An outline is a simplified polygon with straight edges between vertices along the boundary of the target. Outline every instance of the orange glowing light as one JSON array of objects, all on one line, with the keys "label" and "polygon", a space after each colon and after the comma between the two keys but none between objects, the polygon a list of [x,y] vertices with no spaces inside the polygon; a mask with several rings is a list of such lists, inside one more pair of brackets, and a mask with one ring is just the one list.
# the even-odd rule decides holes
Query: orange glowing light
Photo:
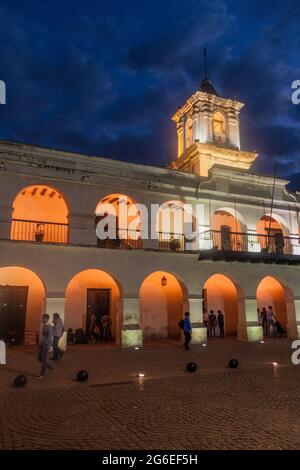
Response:
[{"label": "orange glowing light", "polygon": [[279,281],[273,277],[269,276],[265,276],[260,283],[257,289],[256,295],[257,299],[257,304],[260,312],[264,306],[267,310],[270,305],[271,305],[273,309],[276,319],[285,327],[287,323],[286,293],[285,290]]},{"label": "orange glowing light", "polygon": [[215,274],[208,279],[204,285],[204,288],[206,292],[207,311],[214,310],[215,315],[217,316],[217,311],[221,310],[224,316],[225,324],[225,331],[226,335],[237,335],[238,316],[237,295],[237,290],[233,282],[227,277],[221,274]]},{"label": "orange glowing light", "polygon": [[86,318],[89,311],[94,308],[99,309],[103,307],[96,303],[91,306],[87,305],[87,293],[88,289],[108,291],[108,298],[109,302],[107,306],[107,311],[109,312],[112,322],[112,333],[113,337],[119,336],[121,327],[120,322],[121,317],[120,298],[120,290],[115,280],[107,272],[97,269],[90,269],[80,272],[73,277],[69,283],[66,290],[65,321],[65,327],[74,329],[81,328],[85,331],[86,329]]},{"label": "orange glowing light", "polygon": [[0,268],[0,286],[9,287],[23,286],[28,287],[27,303],[26,310],[25,331],[33,331],[38,332],[40,327],[41,317],[45,310],[45,290],[44,285],[40,278],[31,270],[17,266],[6,267]]},{"label": "orange glowing light", "polygon": [[[168,272],[156,271],[148,276],[143,282],[140,289],[140,309],[141,325],[146,339],[162,337],[179,338],[180,332],[178,325],[179,321],[183,318],[183,312],[188,310],[188,303],[186,290],[182,284],[174,275]],[[167,284],[161,283],[164,276],[167,280]]]},{"label": "orange glowing light", "polygon": [[27,186],[19,192],[14,201],[13,206],[11,233],[11,240],[21,240],[43,242],[66,243],[68,240],[68,210],[67,205],[61,193],[51,187],[42,185]]}]

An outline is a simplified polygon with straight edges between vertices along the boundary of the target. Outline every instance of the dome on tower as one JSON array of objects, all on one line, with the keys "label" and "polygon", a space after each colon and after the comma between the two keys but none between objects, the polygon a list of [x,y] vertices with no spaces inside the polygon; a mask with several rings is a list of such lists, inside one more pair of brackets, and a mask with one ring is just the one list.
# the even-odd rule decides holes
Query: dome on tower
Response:
[{"label": "dome on tower", "polygon": [[217,96],[219,96],[219,95],[213,86],[210,80],[206,79],[203,79],[200,86],[200,91]]}]

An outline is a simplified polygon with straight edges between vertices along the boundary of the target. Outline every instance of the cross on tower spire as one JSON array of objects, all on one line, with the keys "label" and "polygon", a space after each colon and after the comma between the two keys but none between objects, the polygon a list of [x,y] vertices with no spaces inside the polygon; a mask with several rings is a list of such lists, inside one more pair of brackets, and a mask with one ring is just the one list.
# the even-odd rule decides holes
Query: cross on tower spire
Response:
[{"label": "cross on tower spire", "polygon": [[207,55],[207,48],[205,47],[203,48],[204,64],[204,68],[205,74],[204,78],[201,82],[200,87],[200,91],[210,94],[214,95],[219,96],[217,92],[213,86],[211,82],[208,78],[208,74]]},{"label": "cross on tower spire", "polygon": [[203,52],[204,58],[205,74],[204,80],[206,81],[208,80],[208,76],[207,61],[207,49],[208,48],[204,47]]}]

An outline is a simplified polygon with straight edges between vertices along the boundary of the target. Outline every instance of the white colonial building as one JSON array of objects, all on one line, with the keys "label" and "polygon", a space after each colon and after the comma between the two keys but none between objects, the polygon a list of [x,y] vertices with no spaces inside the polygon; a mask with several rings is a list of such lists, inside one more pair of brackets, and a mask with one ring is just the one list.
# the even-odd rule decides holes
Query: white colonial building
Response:
[{"label": "white colonial building", "polygon": [[[99,320],[106,312],[111,314],[115,342],[124,347],[139,345],[149,338],[180,338],[178,323],[184,312],[190,310],[194,343],[206,342],[206,330],[203,326],[203,310],[222,310],[225,317],[225,334],[243,340],[256,341],[262,338],[262,328],[258,325],[257,308],[272,305],[277,318],[286,328],[292,338],[300,334],[300,262],[299,223],[300,194],[285,189],[289,181],[253,173],[250,168],[258,154],[240,150],[239,113],[243,104],[235,100],[219,97],[209,81],[205,79],[200,88],[174,115],[178,136],[178,155],[168,169],[3,141],[0,146],[0,336],[5,337],[9,329],[17,330],[25,341],[38,331],[42,312],[59,312],[64,318],[66,328],[88,330],[92,312]],[[115,209],[117,224],[117,239],[100,240],[95,229],[103,217],[102,204]],[[145,238],[142,230],[140,204],[151,210],[151,205],[158,204],[160,209],[146,221],[157,237]],[[187,239],[185,222],[178,223],[177,215],[182,213],[186,204],[191,208],[194,236]],[[176,213],[167,229],[164,224],[165,212],[171,208]],[[124,207],[131,213],[126,223],[118,219],[119,210]]]}]

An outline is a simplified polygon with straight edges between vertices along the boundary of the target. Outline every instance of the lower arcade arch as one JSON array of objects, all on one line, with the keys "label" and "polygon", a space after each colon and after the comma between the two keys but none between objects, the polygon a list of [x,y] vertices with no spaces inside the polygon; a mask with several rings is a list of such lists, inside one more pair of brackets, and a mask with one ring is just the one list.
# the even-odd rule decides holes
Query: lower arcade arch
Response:
[{"label": "lower arcade arch", "polygon": [[[66,329],[70,328],[74,331],[82,329],[87,338],[92,341],[112,341],[120,342],[121,320],[121,290],[118,284],[111,275],[104,271],[99,269],[87,269],[76,274],[69,283],[66,290],[65,325]],[[106,331],[108,323],[110,326],[110,331]],[[106,319],[109,315],[109,321]]]},{"label": "lower arcade arch", "polygon": [[[258,311],[261,313],[264,307],[267,311],[271,305],[275,318],[285,329],[288,325],[288,304],[294,306],[293,298],[293,294],[289,287],[280,282],[279,280],[272,276],[265,276],[260,282],[257,288],[256,294]],[[293,321],[293,313],[290,320]]]},{"label": "lower arcade arch", "polygon": [[13,339],[17,343],[28,342],[31,335],[33,344],[35,344],[37,335],[39,331],[42,314],[45,312],[45,290],[44,285],[40,278],[31,270],[20,266],[0,267],[0,339],[3,338],[9,341]]},{"label": "lower arcade arch", "polygon": [[168,272],[161,271],[157,271],[148,275],[141,285],[139,296],[140,298],[140,321],[144,339],[165,338],[179,339],[181,335],[181,331],[178,325],[183,316],[184,312],[188,310],[187,292],[185,287],[182,282],[178,280],[176,276]]},{"label": "lower arcade arch", "polygon": [[[224,316],[224,330],[225,336],[238,336],[239,318],[239,304],[238,300],[241,295],[238,291],[238,286],[228,277],[222,274],[214,274],[205,282],[203,290],[203,311],[209,315],[212,310],[217,318],[220,310]],[[216,319],[216,329],[215,334],[219,336],[220,332],[218,326],[218,322]],[[209,329],[210,322],[208,323],[208,331]],[[213,334],[210,330],[209,334]]]}]

